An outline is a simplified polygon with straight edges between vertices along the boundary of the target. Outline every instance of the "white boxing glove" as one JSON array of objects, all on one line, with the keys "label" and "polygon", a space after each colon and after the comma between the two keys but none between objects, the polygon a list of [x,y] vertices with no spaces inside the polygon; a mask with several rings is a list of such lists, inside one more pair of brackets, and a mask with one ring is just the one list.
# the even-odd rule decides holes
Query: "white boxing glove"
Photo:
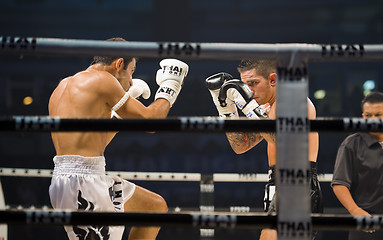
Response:
[{"label": "white boxing glove", "polygon": [[163,98],[169,101],[170,105],[173,105],[178,95],[181,90],[184,78],[186,77],[188,72],[188,68],[189,68],[187,64],[179,60],[175,59],[165,59],[160,62],[161,69],[157,70],[156,81],[160,88],[156,91],[155,100],[159,98]]},{"label": "white boxing glove", "polygon": [[220,90],[220,89],[226,80],[227,81],[233,79],[231,75],[227,73],[221,72],[208,77],[205,81],[207,88],[208,88],[211,95],[214,103],[218,111],[220,117],[223,118],[238,118],[238,114],[236,105],[235,104],[233,100],[227,99],[226,100],[227,103],[225,107],[222,107],[219,102],[218,98]]},{"label": "white boxing glove", "polygon": [[144,99],[148,99],[150,97],[151,93],[150,89],[147,83],[144,81],[140,79],[132,79],[133,85],[129,88],[128,92],[131,97],[136,98],[137,98],[142,95],[142,96]]}]

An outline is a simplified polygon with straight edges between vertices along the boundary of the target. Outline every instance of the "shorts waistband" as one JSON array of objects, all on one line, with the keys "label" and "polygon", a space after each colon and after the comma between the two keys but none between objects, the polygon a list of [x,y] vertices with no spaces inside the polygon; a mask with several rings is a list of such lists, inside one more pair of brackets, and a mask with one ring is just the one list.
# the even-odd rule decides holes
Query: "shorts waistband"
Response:
[{"label": "shorts waistband", "polygon": [[55,166],[54,167],[53,175],[58,175],[58,174],[62,175],[69,174],[92,174],[101,175],[105,174],[105,156],[90,157],[86,157],[78,155],[60,155],[54,157],[53,160]]}]

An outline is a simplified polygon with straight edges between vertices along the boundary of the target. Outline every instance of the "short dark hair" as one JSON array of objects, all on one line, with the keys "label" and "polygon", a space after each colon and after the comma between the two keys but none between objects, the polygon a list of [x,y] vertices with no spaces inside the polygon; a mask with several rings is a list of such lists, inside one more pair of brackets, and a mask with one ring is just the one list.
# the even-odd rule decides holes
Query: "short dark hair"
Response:
[{"label": "short dark hair", "polygon": [[361,106],[363,110],[363,108],[364,104],[368,102],[369,103],[383,103],[383,93],[379,92],[372,92],[370,93],[364,97],[364,98],[361,102]]},{"label": "short dark hair", "polygon": [[[134,59],[138,60],[136,59],[138,58],[126,56],[125,57],[119,56],[94,56],[91,65],[95,64],[100,63],[104,65],[109,65],[114,61],[119,58],[123,58],[124,60],[124,69],[128,69],[127,68],[130,62]],[[126,41],[125,39],[118,37],[114,38],[110,38],[105,41]]]},{"label": "short dark hair", "polygon": [[249,70],[254,69],[258,72],[257,73],[265,77],[266,78],[268,78],[269,74],[272,73],[276,73],[278,62],[277,60],[265,59],[242,59],[237,68],[238,72],[241,73]]}]

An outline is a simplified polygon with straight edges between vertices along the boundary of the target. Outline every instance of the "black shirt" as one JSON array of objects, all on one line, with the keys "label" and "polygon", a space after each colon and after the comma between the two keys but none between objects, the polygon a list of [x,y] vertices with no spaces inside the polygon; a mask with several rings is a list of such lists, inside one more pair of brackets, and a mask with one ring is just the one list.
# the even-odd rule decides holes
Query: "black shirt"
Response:
[{"label": "black shirt", "polygon": [[371,214],[383,214],[383,150],[378,140],[367,133],[355,133],[346,138],[339,147],[334,169],[333,178],[331,186],[339,184],[345,186],[349,189],[354,200],[358,206]]}]

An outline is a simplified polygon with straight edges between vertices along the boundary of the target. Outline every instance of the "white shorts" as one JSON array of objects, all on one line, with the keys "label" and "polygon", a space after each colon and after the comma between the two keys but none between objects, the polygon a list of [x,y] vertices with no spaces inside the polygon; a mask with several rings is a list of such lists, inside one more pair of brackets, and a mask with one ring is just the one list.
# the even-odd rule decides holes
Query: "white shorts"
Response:
[{"label": "white shorts", "polygon": [[[55,156],[53,160],[55,165],[50,187],[49,188],[49,193],[52,206],[56,209],[60,209],[83,210],[87,211],[124,212],[124,203],[133,195],[135,188],[134,184],[116,176],[109,176],[105,175],[105,159],[103,156],[95,157],[84,157],[76,155],[65,155],[61,156]],[[91,235],[96,235],[95,239],[121,240],[124,230],[124,226],[64,226],[70,240],[86,239],[91,239]]]}]

